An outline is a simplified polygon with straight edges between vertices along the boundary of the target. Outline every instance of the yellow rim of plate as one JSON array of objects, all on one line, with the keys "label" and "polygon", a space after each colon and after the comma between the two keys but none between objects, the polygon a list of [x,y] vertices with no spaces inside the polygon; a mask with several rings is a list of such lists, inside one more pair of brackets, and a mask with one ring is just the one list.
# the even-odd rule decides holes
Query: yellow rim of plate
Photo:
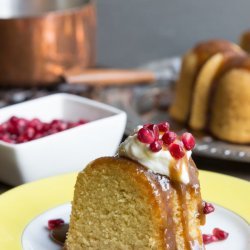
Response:
[{"label": "yellow rim of plate", "polygon": [[[70,174],[53,177],[22,185],[7,192],[1,195],[0,196],[0,243],[1,249],[12,249],[10,250],[22,249],[21,242],[22,233],[25,227],[33,218],[47,210],[58,205],[71,201],[73,196],[73,192],[77,174],[75,172]],[[250,184],[246,181],[240,179],[206,171],[199,171],[203,199],[218,204],[235,212],[249,222],[250,220],[250,202],[246,195],[250,193]]]}]

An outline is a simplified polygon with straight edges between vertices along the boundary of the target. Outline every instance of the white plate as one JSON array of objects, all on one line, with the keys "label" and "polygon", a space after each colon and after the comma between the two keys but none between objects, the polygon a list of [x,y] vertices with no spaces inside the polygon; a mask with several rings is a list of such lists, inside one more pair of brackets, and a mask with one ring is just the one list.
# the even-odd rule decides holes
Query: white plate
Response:
[{"label": "white plate", "polygon": [[[212,232],[214,227],[218,227],[230,233],[227,240],[206,245],[206,250],[250,250],[249,233],[249,226],[246,221],[236,214],[220,206],[215,205],[215,212],[207,216],[207,221],[206,225],[202,228],[202,232],[207,234]],[[44,212],[40,215],[32,220],[25,228],[22,237],[22,246],[24,250],[60,250],[61,246],[53,242],[49,237],[49,233],[47,229],[47,221],[51,219],[60,218],[64,219],[66,223],[68,223],[71,210],[71,206],[70,203],[66,203]]]}]

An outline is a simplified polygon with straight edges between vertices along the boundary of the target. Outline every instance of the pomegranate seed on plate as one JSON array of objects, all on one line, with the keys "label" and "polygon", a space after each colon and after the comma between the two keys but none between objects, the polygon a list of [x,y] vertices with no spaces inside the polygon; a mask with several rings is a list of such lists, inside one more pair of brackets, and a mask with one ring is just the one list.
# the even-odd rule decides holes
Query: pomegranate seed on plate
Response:
[{"label": "pomegranate seed on plate", "polygon": [[217,237],[219,241],[220,240],[224,240],[228,238],[229,235],[230,234],[218,228],[214,228],[213,231],[213,235]]},{"label": "pomegranate seed on plate", "polygon": [[53,220],[49,220],[48,223],[48,229],[51,230],[52,230],[64,224],[64,220],[62,219],[51,219]]},{"label": "pomegranate seed on plate", "polygon": [[195,144],[195,139],[191,133],[186,132],[186,133],[183,134],[181,138],[183,143],[186,150],[192,150],[194,148]]},{"label": "pomegranate seed on plate", "polygon": [[204,214],[208,214],[214,212],[215,208],[214,207],[211,203],[205,202],[204,202],[203,206],[203,210]]},{"label": "pomegranate seed on plate", "polygon": [[203,242],[204,244],[208,244],[214,242],[221,241],[227,239],[229,235],[230,234],[218,228],[214,228],[212,234],[203,234],[202,236],[203,238]]},{"label": "pomegranate seed on plate", "polygon": [[162,137],[162,140],[164,144],[169,145],[174,142],[177,137],[176,133],[175,133],[171,131],[164,133]]},{"label": "pomegranate seed on plate", "polygon": [[209,234],[204,234],[202,235],[203,241],[203,243],[206,245],[211,243],[214,242],[218,241],[218,238],[216,236]]},{"label": "pomegranate seed on plate", "polygon": [[176,159],[180,159],[185,155],[185,151],[183,147],[179,144],[175,143],[171,143],[173,144],[170,144],[169,149],[170,154]]},{"label": "pomegranate seed on plate", "polygon": [[151,144],[153,141],[154,143],[155,137],[154,133],[150,130],[145,128],[142,128],[138,131],[137,136],[138,140],[142,142],[142,143]]}]

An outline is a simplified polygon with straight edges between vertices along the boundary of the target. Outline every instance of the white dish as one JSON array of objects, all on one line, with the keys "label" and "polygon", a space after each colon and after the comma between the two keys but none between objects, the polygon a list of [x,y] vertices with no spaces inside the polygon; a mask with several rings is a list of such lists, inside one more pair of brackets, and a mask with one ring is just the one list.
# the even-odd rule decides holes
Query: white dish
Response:
[{"label": "white dish", "polygon": [[[202,229],[202,233],[211,233],[214,227],[218,227],[228,232],[229,232],[229,237],[225,241],[217,242],[206,245],[206,250],[249,250],[249,227],[246,221],[240,217],[236,214],[220,206],[215,205],[215,212],[207,216],[207,221],[206,225]],[[47,249],[54,250],[60,250],[61,246],[53,242],[49,237],[49,233],[47,229],[47,221],[51,219],[60,218],[64,219],[66,223],[68,223],[71,210],[71,206],[70,203],[66,203],[54,208],[47,211],[35,218],[30,222],[24,230],[22,236],[22,246],[24,250],[43,250]]]},{"label": "white dish", "polygon": [[13,115],[30,119],[36,117],[47,123],[53,119],[60,119],[72,121],[76,121],[82,118],[90,121],[89,123],[55,134],[21,144],[11,144],[0,141],[0,157],[1,161],[0,168],[0,181],[12,185],[16,185],[55,175],[82,170],[87,163],[96,158],[102,156],[109,156],[115,153],[124,132],[126,121],[126,113],[120,110],[104,104],[81,97],[67,94],[56,94],[36,99],[0,109],[0,123],[4,122]]}]

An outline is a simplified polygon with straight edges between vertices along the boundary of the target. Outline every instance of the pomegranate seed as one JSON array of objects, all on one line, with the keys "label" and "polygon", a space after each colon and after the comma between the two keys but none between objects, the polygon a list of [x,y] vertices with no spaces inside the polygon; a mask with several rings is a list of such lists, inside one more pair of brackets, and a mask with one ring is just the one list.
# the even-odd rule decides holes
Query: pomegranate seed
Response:
[{"label": "pomegranate seed", "polygon": [[174,142],[177,137],[176,133],[175,133],[171,131],[164,133],[162,137],[162,140],[164,144],[169,145]]},{"label": "pomegranate seed", "polygon": [[214,212],[215,208],[214,207],[211,203],[204,202],[203,205],[203,212],[204,214],[208,214]]},{"label": "pomegranate seed", "polygon": [[[62,122],[57,126],[59,127],[57,127],[59,131],[63,131],[67,129],[68,127],[68,123],[64,122]],[[79,122],[78,125],[80,125]]]},{"label": "pomegranate seed", "polygon": [[76,122],[71,122],[68,124],[68,128],[73,128],[78,126],[79,124]]},{"label": "pomegranate seed", "polygon": [[28,121],[24,119],[20,118],[15,124],[16,128],[17,128],[18,132],[19,135],[23,133],[25,131],[28,124]]},{"label": "pomegranate seed", "polygon": [[141,128],[138,132],[137,136],[138,140],[142,142],[142,143],[151,144],[153,141],[154,143],[155,138],[154,134],[151,130],[143,128]]},{"label": "pomegranate seed", "polygon": [[8,126],[7,123],[4,123],[0,125],[0,133],[2,133],[6,132]]},{"label": "pomegranate seed", "polygon": [[82,119],[81,118],[78,122],[79,125],[83,125],[83,124],[87,123],[87,121]]},{"label": "pomegranate seed", "polygon": [[230,234],[218,228],[214,228],[213,231],[213,235],[219,239],[217,240],[224,240],[228,238],[229,235]]},{"label": "pomegranate seed", "polygon": [[48,223],[48,229],[51,230],[52,230],[64,224],[64,220],[62,219],[51,219],[53,220],[49,220]]},{"label": "pomegranate seed", "polygon": [[16,140],[17,143],[23,143],[29,141],[27,137],[23,135],[19,136]]},{"label": "pomegranate seed", "polygon": [[158,127],[161,132],[165,132],[169,131],[170,126],[168,122],[163,122],[161,123],[160,123],[157,125]]},{"label": "pomegranate seed", "polygon": [[17,122],[17,126],[20,127],[24,127],[28,125],[28,120],[23,118],[19,118]]},{"label": "pomegranate seed", "polygon": [[10,134],[9,136],[12,141],[15,142],[18,136],[13,134],[13,135]]},{"label": "pomegranate seed", "polygon": [[179,144],[175,143],[172,143],[169,147],[169,151],[172,156],[176,159],[180,159],[185,155],[185,151],[183,147]]},{"label": "pomegranate seed", "polygon": [[35,130],[33,127],[28,127],[24,134],[24,136],[28,137],[26,138],[30,140],[31,139],[35,136],[36,131]]},{"label": "pomegranate seed", "polygon": [[10,138],[9,134],[5,134],[1,136],[0,140],[1,140],[8,143],[12,143],[14,141]]},{"label": "pomegranate seed", "polygon": [[7,132],[10,134],[15,134],[15,135],[19,134],[19,132],[16,126],[11,123],[8,124]]},{"label": "pomegranate seed", "polygon": [[53,128],[47,131],[47,135],[51,135],[59,132],[59,130]]},{"label": "pomegranate seed", "polygon": [[19,120],[19,118],[15,116],[12,116],[9,120],[9,122],[15,125]]},{"label": "pomegranate seed", "polygon": [[149,123],[148,124],[144,124],[143,127],[144,128],[148,129],[148,127],[153,125],[155,124]]},{"label": "pomegranate seed", "polygon": [[186,133],[183,134],[181,138],[182,141],[186,150],[192,150],[194,148],[195,144],[195,139],[191,133],[186,132]]},{"label": "pomegranate seed", "polygon": [[42,133],[36,133],[34,137],[34,139],[38,139],[44,136],[43,135]]},{"label": "pomegranate seed", "polygon": [[29,126],[34,128],[35,130],[39,132],[43,131],[44,124],[43,126],[43,123],[37,118],[32,119],[29,123]]},{"label": "pomegranate seed", "polygon": [[148,125],[147,129],[151,130],[154,134],[155,138],[155,140],[159,139],[159,129],[157,125],[151,124],[149,125]]},{"label": "pomegranate seed", "polygon": [[153,152],[159,152],[162,148],[162,146],[163,142],[159,140],[155,141],[150,144],[150,150]]},{"label": "pomegranate seed", "polygon": [[11,143],[21,143],[29,141],[35,139],[40,138],[47,135],[52,134],[77,126],[87,123],[87,121],[82,119],[76,122],[72,123],[57,119],[52,120],[50,123],[43,123],[40,119],[36,118],[29,120],[23,118],[19,118],[13,115],[9,120],[1,124],[0,125],[0,140]]},{"label": "pomegranate seed", "polygon": [[48,123],[43,123],[43,130],[41,131],[45,132],[49,130],[50,128],[50,124]]},{"label": "pomegranate seed", "polygon": [[53,119],[51,122],[52,126],[54,124],[58,124],[62,121],[58,119]]},{"label": "pomegranate seed", "polygon": [[203,241],[203,243],[206,245],[211,243],[214,242],[218,241],[218,238],[216,236],[209,234],[204,234],[202,235]]}]

